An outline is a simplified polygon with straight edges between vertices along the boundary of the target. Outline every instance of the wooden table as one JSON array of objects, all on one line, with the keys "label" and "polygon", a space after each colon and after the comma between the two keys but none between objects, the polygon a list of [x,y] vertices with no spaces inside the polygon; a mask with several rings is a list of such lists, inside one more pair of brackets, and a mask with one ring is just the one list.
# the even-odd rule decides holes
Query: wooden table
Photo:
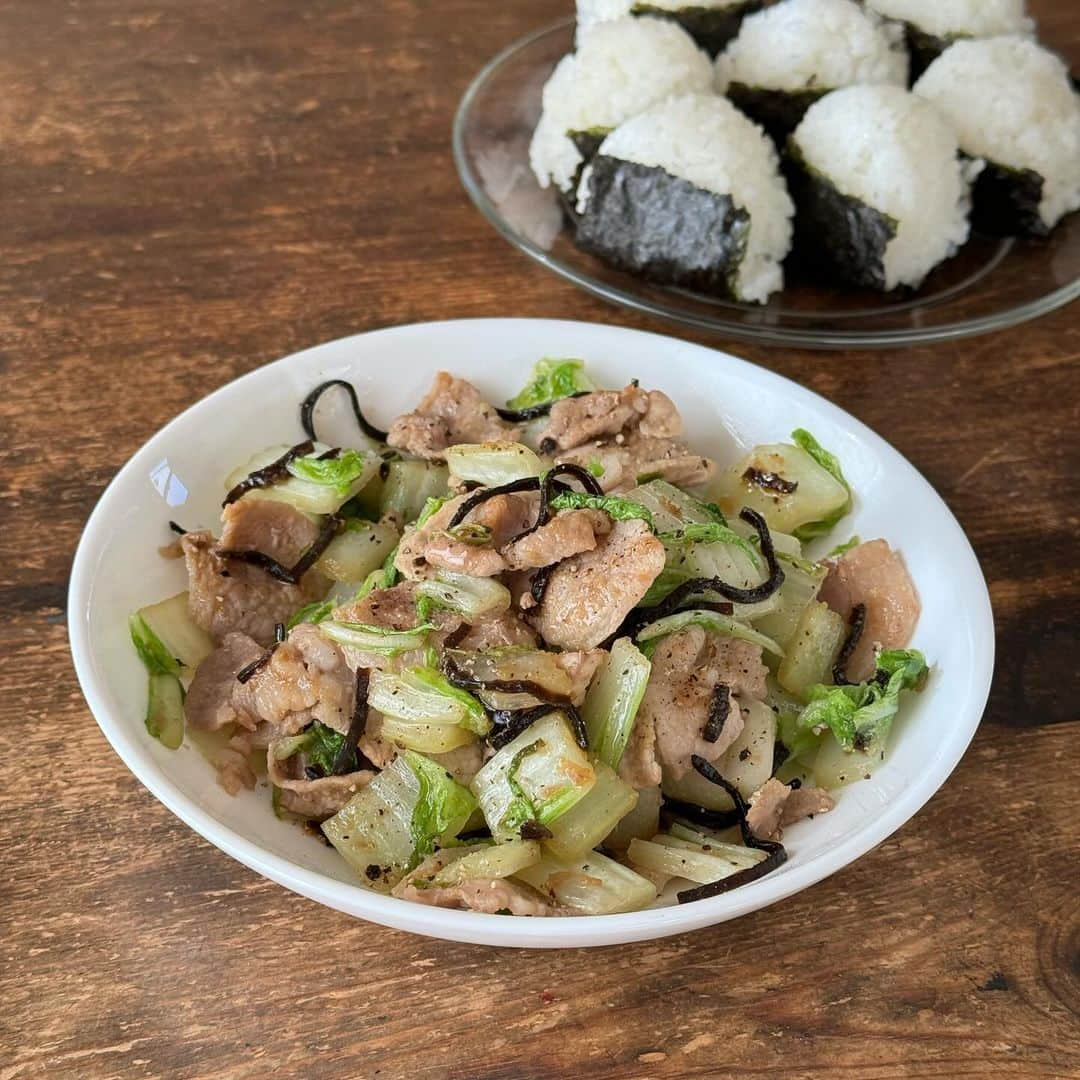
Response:
[{"label": "wooden table", "polygon": [[[791,901],[728,925],[654,944],[564,953],[511,952],[424,940],[342,917],[265,881],[200,840],[147,794],[105,743],[83,702],[69,661],[64,609],[69,564],[83,524],[105,484],[133,451],[173,415],[234,376],[303,346],[365,329],[438,317],[504,315],[575,317],[663,329],[587,297],[512,251],[471,208],[453,172],[448,139],[452,112],[470,77],[497,48],[564,12],[566,0],[519,4],[338,0],[7,0],[0,8],[0,386],[3,517],[0,540],[2,934],[0,1079],[87,1076],[543,1077],[578,1076],[1080,1077],[1077,723],[1078,323],[1076,307],[1005,333],[940,347],[841,356],[737,346],[736,350],[821,392],[883,433],[930,478],[967,528],[990,581],[999,626],[997,676],[987,716],[965,760],[928,807],[875,852]],[[1080,62],[1080,11],[1073,0],[1035,2],[1055,45]]]}]

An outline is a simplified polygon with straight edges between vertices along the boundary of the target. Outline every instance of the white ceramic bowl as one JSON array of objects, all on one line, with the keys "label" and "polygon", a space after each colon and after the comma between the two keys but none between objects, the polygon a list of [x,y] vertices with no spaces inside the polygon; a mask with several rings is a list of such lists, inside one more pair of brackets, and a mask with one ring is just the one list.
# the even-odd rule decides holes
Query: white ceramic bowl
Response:
[{"label": "white ceramic bowl", "polygon": [[[71,647],[82,688],[101,729],[124,762],[152,793],[199,834],[259,873],[333,908],[396,928],[465,942],[536,947],[603,945],[672,935],[729,919],[788,897],[858,858],[903,825],[935,792],[959,761],[979,722],[991,681],[994,637],[989,597],[978,563],[961,528],[938,495],[910,464],[884,441],[848,414],[788,380],[722,353],[678,340],[609,326],[559,321],[493,319],[421,324],[383,330],[321,345],[268,365],[220,389],[175,419],[138,451],[108,487],[88,522],[75,559],[69,601]],[[921,595],[923,611],[914,642],[934,665],[927,689],[906,701],[886,762],[873,777],[842,790],[834,811],[788,830],[789,863],[759,881],[710,900],[619,915],[532,920],[431,908],[376,894],[359,885],[337,853],[274,817],[265,785],[232,799],[221,789],[205,759],[190,745],[171,752],[146,734],[143,721],[147,678],[128,641],[126,619],[132,610],[184,588],[183,565],[158,557],[169,517],[189,527],[216,525],[224,475],[266,444],[299,441],[298,403],[317,382],[334,376],[353,380],[370,417],[382,426],[416,402],[439,367],[474,380],[491,400],[503,400],[519,388],[533,361],[542,356],[581,356],[601,384],[620,386],[633,377],[667,392],[681,408],[692,443],[725,463],[751,444],[784,440],[795,427],[806,427],[838,455],[858,499],[841,535],[884,536],[902,551]],[[343,416],[330,418],[345,438],[350,429]]]}]

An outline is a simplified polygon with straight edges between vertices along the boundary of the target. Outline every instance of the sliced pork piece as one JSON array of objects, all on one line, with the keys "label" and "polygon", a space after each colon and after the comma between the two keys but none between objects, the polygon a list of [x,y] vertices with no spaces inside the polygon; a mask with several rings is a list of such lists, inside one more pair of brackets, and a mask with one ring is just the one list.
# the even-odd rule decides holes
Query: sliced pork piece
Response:
[{"label": "sliced pork piece", "polygon": [[458,643],[458,647],[466,650],[479,651],[516,646],[535,647],[538,643],[538,634],[512,610],[496,615],[483,617],[470,626],[466,634]]},{"label": "sliced pork piece", "polygon": [[571,681],[570,698],[572,704],[578,707],[582,704],[594,676],[607,654],[603,649],[593,649],[588,651],[566,651],[558,655],[558,664],[569,676]]},{"label": "sliced pork piece", "polygon": [[428,392],[414,411],[398,417],[390,427],[387,444],[417,456],[432,459],[441,457],[447,447],[462,443],[477,443],[496,440],[517,441],[520,429],[501,420],[494,408],[482,398],[478,390],[466,380],[456,378],[440,370]]},{"label": "sliced pork piece", "polygon": [[[414,628],[418,622],[416,608],[416,584],[407,580],[387,589],[374,590],[362,599],[352,601],[334,610],[331,617],[336,621],[358,623],[383,629],[403,631]],[[348,646],[340,646],[347,664],[353,672],[360,668],[384,670],[413,666],[424,662],[423,650],[416,650],[392,658],[380,653],[367,652]],[[461,617],[444,610],[436,609],[429,615],[429,621],[438,628],[429,635],[428,643],[435,645],[462,625]]]},{"label": "sliced pork piece", "polygon": [[846,620],[850,619],[853,607],[864,604],[865,618],[862,634],[846,666],[846,677],[853,682],[865,681],[875,673],[875,650],[905,648],[910,641],[920,613],[920,602],[903,560],[882,538],[860,544],[844,554],[832,565],[818,597]]},{"label": "sliced pork piece", "polygon": [[810,816],[831,810],[836,805],[827,792],[816,788],[802,787],[794,789],[771,777],[766,783],[751,796],[747,820],[752,833],[760,839],[778,839],[782,834],[782,829]]},{"label": "sliced pork piece", "polygon": [[569,449],[605,437],[613,439],[639,429],[644,435],[673,438],[682,434],[682,422],[677,410],[669,398],[660,391],[645,391],[631,383],[620,391],[600,391],[558,401],[552,406],[548,422],[539,437],[541,450],[549,453]]},{"label": "sliced pork piece", "polygon": [[274,628],[277,623],[285,623],[300,607],[321,597],[327,589],[327,580],[315,571],[309,571],[298,585],[288,585],[274,579],[266,571],[238,560],[222,558],[212,535],[208,531],[188,532],[181,539],[189,580],[189,611],[195,623],[219,641],[232,632],[243,632],[265,646],[274,641]]},{"label": "sliced pork piece", "polygon": [[681,440],[645,436],[635,434],[622,441],[593,442],[559,453],[556,460],[592,468],[605,492],[626,491],[650,479],[662,479],[681,487],[695,487],[707,484],[718,469],[712,460],[695,453]]},{"label": "sliced pork piece", "polygon": [[439,764],[459,783],[469,785],[483,764],[485,744],[481,741],[475,741],[448,752],[429,755],[431,759]]},{"label": "sliced pork piece", "polygon": [[559,563],[551,573],[542,602],[531,616],[546,643],[560,648],[585,650],[594,648],[616,631],[632,608],[641,600],[665,565],[665,548],[642,520],[615,521],[611,532],[602,538],[595,548]]},{"label": "sliced pork piece", "polygon": [[247,681],[245,690],[257,716],[270,725],[276,734],[285,735],[297,732],[315,720],[344,734],[349,730],[355,691],[355,679],[340,648],[320,634],[315,624],[301,624],[291,631],[287,640],[276,647],[266,665]]},{"label": "sliced pork piece", "polygon": [[187,723],[197,730],[215,731],[231,723],[253,730],[259,719],[255,713],[252,695],[237,680],[237,674],[264,654],[264,648],[246,634],[230,633],[198,667],[185,697],[184,707]]},{"label": "sliced pork piece", "polygon": [[199,730],[217,730],[230,722],[253,732],[251,746],[265,746],[269,740],[300,731],[315,719],[343,733],[348,730],[353,705],[354,678],[340,649],[320,635],[315,626],[305,623],[293,630],[286,641],[274,647],[269,660],[243,684],[236,677],[242,669],[265,654],[264,648],[243,634],[231,633],[198,667],[184,703],[188,722]]},{"label": "sliced pork piece", "polygon": [[222,514],[223,530],[218,546],[222,550],[260,551],[287,567],[294,565],[306,549],[310,547],[318,537],[320,528],[311,518],[285,503],[270,499],[247,496],[226,506]]},{"label": "sliced pork piece", "polygon": [[393,896],[437,907],[476,911],[492,914],[508,911],[512,915],[535,916],[551,916],[561,914],[560,910],[551,906],[539,893],[526,885],[506,879],[476,879],[445,887],[438,887],[429,883],[452,859],[443,852],[439,852],[424,861],[392,889]]},{"label": "sliced pork piece", "polygon": [[580,553],[593,550],[596,546],[598,538],[610,532],[611,520],[607,514],[593,510],[570,510],[561,512],[544,525],[505,546],[502,551],[506,566],[515,571],[548,566]]},{"label": "sliced pork piece", "polygon": [[398,550],[394,566],[409,580],[418,580],[432,576],[441,568],[478,577],[494,576],[507,570],[507,564],[498,549],[527,527],[535,517],[532,500],[515,495],[497,495],[483,502],[469,515],[468,523],[486,528],[490,533],[490,539],[482,544],[468,543],[445,531],[457,510],[468,496],[462,495],[450,500],[418,528],[407,529]]},{"label": "sliced pork piece", "polygon": [[[759,647],[738,639],[711,634],[700,627],[690,627],[661,639],[653,655],[650,678],[619,771],[623,779],[638,789],[659,783],[664,768],[677,780],[691,771],[693,754],[712,762],[717,761],[742,732],[744,723],[739,700],[764,699],[766,672]],[[728,713],[717,740],[710,742],[703,738],[717,686],[723,684],[729,688]]]},{"label": "sliced pork piece", "polygon": [[339,810],[364,786],[377,774],[365,769],[346,774],[309,779],[298,774],[298,755],[281,760],[277,755],[280,744],[276,739],[269,746],[267,752],[267,774],[272,784],[280,790],[281,805],[284,809],[301,816],[321,821],[331,816]]}]

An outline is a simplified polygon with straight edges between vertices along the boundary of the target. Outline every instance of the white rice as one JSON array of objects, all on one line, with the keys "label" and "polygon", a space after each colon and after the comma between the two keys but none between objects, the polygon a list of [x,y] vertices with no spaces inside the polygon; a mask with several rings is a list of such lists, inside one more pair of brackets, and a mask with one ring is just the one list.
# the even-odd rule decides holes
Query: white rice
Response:
[{"label": "white rice", "polygon": [[542,114],[530,144],[530,162],[541,187],[552,183],[567,192],[583,159],[566,133],[597,128],[610,129],[667,97],[710,90],[713,70],[709,58],[683,29],[669,20],[637,17],[614,20],[594,27],[576,51],[561,60],[544,87],[542,99]]},{"label": "white rice", "polygon": [[[776,149],[764,132],[723,97],[697,94],[666,101],[622,124],[605,139],[599,152],[622,160],[658,167],[705,190],[730,197],[736,206],[750,213],[750,225],[746,252],[737,272],[735,289],[740,299],[762,302],[773,292],[783,288],[782,262],[791,246],[793,206],[780,173]],[[588,201],[588,168],[579,191],[578,209],[584,212]]]},{"label": "white rice", "polygon": [[1080,96],[1072,90],[1065,65],[1058,57],[1029,40],[1013,37],[999,37],[959,42],[946,49],[917,82],[913,92],[933,102],[952,123],[964,152],[1010,168],[1035,170],[1045,181],[1038,213],[1049,229],[1065,214],[1080,208]]},{"label": "white rice", "polygon": [[839,191],[897,219],[897,233],[889,243],[882,259],[886,289],[901,285],[918,286],[931,269],[965,243],[969,235],[970,187],[983,162],[961,162],[956,136],[942,114],[927,101],[895,86],[851,86],[828,94],[809,109],[793,136],[806,163],[827,177]]},{"label": "white rice", "polygon": [[[579,31],[585,30],[599,23],[630,15],[641,0],[577,0],[576,8]],[[723,10],[743,5],[747,0],[648,0],[648,6],[665,11],[676,12],[687,9]]]},{"label": "white rice", "polygon": [[717,89],[723,93],[732,81],[754,88],[793,92],[811,88],[832,89],[858,83],[907,85],[908,59],[902,27],[887,23],[850,0],[786,0],[744,19],[737,37],[716,60]]},{"label": "white rice", "polygon": [[1027,34],[1034,30],[1034,22],[1026,13],[1025,0],[866,0],[866,6],[887,18],[907,22],[926,33],[941,38],[960,36],[981,37],[1012,33]]}]

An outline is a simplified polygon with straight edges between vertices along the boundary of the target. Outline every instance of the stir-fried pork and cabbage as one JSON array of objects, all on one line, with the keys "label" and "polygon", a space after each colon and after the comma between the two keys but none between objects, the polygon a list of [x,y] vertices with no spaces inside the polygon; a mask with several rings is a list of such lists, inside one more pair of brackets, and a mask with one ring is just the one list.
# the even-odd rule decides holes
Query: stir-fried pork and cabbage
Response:
[{"label": "stir-fried pork and cabbage", "polygon": [[[901,557],[884,540],[848,541],[821,560],[807,554],[848,513],[852,497],[838,460],[801,429],[786,443],[759,446],[725,469],[688,446],[675,404],[657,389],[596,389],[579,361],[544,361],[507,408],[493,407],[472,384],[441,371],[418,406],[382,432],[365,419],[352,386],[337,380],[316,388],[300,409],[306,441],[269,448],[227,476],[220,528],[185,531],[164,552],[186,561],[188,590],[132,615],[131,636],[149,672],[148,732],[173,749],[187,736],[208,756],[231,794],[266,780],[275,813],[321,831],[369,888],[424,904],[516,915],[604,914],[646,908],[671,883],[681,903],[713,896],[760,877],[784,862],[783,829],[834,806],[829,791],[869,774],[882,759],[904,691],[920,689],[928,672],[921,653],[908,648],[920,604]],[[329,446],[315,434],[322,395],[347,396],[361,430],[351,446]]]}]

